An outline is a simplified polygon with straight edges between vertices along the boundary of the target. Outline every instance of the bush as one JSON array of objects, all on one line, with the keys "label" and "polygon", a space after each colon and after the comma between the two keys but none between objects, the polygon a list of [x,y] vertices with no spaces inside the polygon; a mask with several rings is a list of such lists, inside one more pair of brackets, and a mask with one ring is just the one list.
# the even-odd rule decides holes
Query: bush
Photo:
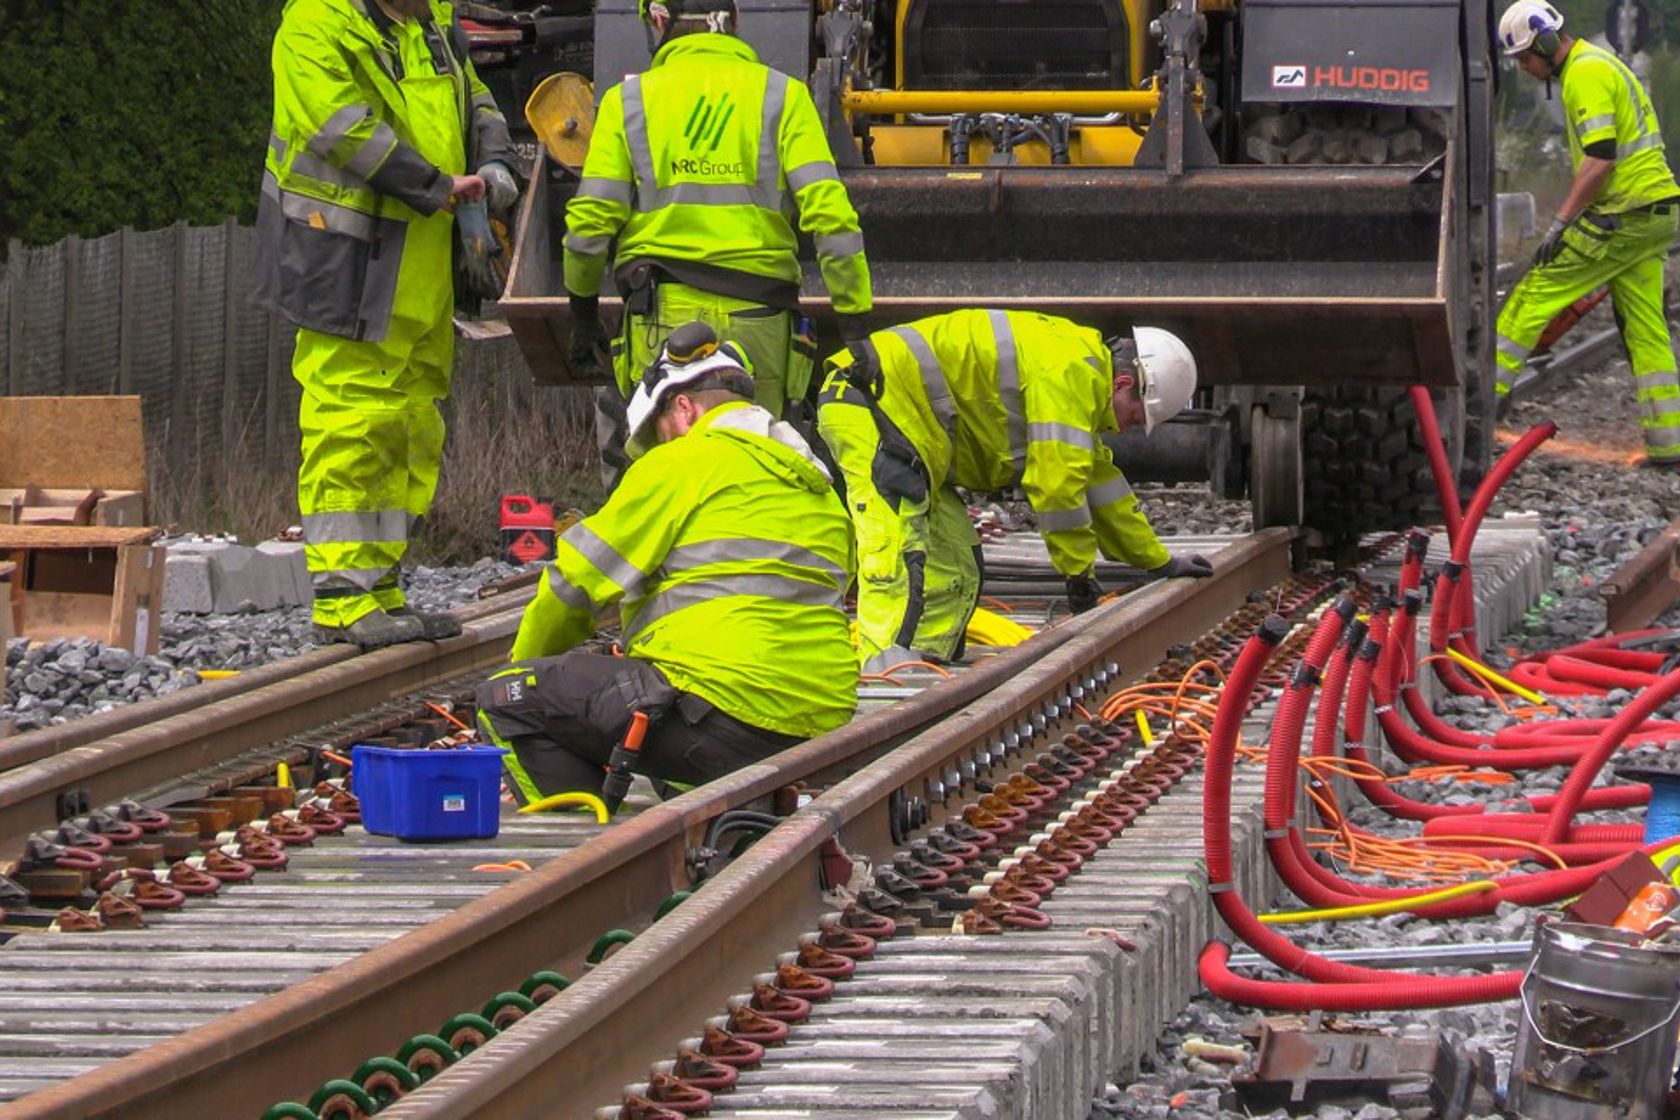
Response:
[{"label": "bush", "polygon": [[111,3],[107,0],[9,0],[0,11],[0,153],[0,251],[8,237],[44,245],[71,234],[95,236],[127,226],[155,229],[182,219],[194,224],[217,224],[231,214],[246,222],[253,219],[271,113],[270,45],[283,5],[282,0],[161,0],[151,3]]}]

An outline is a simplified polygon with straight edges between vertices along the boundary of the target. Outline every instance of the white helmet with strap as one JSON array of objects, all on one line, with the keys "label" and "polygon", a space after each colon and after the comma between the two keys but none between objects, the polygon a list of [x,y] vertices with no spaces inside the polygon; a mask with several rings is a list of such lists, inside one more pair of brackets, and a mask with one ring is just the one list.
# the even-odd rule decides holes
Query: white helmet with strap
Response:
[{"label": "white helmet with strap", "polygon": [[669,396],[684,389],[695,391],[704,388],[741,387],[749,397],[752,391],[751,365],[743,350],[734,342],[720,342],[714,330],[704,322],[694,321],[672,330],[657,359],[647,369],[637,386],[627,407],[628,430],[627,450],[632,458],[640,457],[654,444],[652,425]]},{"label": "white helmet with strap", "polygon": [[[1138,395],[1144,406],[1146,434],[1176,415],[1189,405],[1197,385],[1197,369],[1194,357],[1184,342],[1171,332],[1158,328],[1134,327],[1131,338],[1120,337],[1109,341],[1117,374],[1131,373],[1135,376]],[[1127,361],[1133,365],[1130,371],[1124,367]]]},{"label": "white helmet with strap", "polygon": [[1517,0],[1505,10],[1500,20],[1498,31],[1499,46],[1505,55],[1513,56],[1528,50],[1535,50],[1549,60],[1559,45],[1557,37],[1563,26],[1563,16],[1553,5],[1543,0]]}]

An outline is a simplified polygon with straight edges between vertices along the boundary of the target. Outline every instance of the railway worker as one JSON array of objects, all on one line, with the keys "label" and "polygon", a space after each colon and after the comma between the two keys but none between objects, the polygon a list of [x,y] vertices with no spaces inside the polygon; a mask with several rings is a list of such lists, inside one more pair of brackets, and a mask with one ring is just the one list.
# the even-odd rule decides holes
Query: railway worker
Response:
[{"label": "railway worker", "polygon": [[273,43],[274,111],[259,204],[255,299],[298,325],[292,372],[302,387],[299,502],[314,593],[313,616],[320,639],[369,647],[460,632],[453,618],[408,610],[397,576],[413,524],[427,512],[435,493],[445,432],[437,403],[448,394],[453,352],[452,210],[457,204],[487,198],[492,209],[510,210],[518,197],[508,130],[487,88],[476,75],[450,4],[441,0],[290,0]]},{"label": "railway worker", "polygon": [[759,62],[752,48],[734,34],[739,17],[735,0],[638,0],[653,56],[650,69],[605,92],[576,195],[567,208],[562,271],[573,314],[571,360],[575,369],[597,371],[596,349],[604,339],[597,304],[610,242],[617,240],[613,280],[627,307],[618,338],[610,344],[618,394],[597,390],[597,433],[609,486],[623,469],[623,404],[674,325],[700,319],[742,347],[753,364],[757,402],[780,419],[786,403],[804,401],[815,355],[814,332],[799,312],[800,268],[790,216],[797,207],[799,228],[813,238],[823,280],[847,343],[862,340],[873,299],[863,237],[807,86]]},{"label": "railway worker", "polygon": [[1666,160],[1661,132],[1649,97],[1628,67],[1611,52],[1564,34],[1562,14],[1543,0],[1517,0],[1502,15],[1498,33],[1501,47],[1532,78],[1560,84],[1573,177],[1568,193],[1535,254],[1533,266],[1510,293],[1497,322],[1498,394],[1508,394],[1523,363],[1550,321],[1577,298],[1608,284],[1634,378],[1648,464],[1680,467],[1680,386],[1664,308],[1664,263],[1676,230],[1680,190]]},{"label": "railway worker", "polygon": [[957,659],[982,582],[978,538],[955,486],[989,492],[1022,485],[1076,613],[1094,607],[1102,591],[1092,574],[1098,552],[1162,576],[1208,576],[1212,566],[1203,556],[1171,557],[1157,538],[1100,434],[1143,425],[1147,432],[1185,408],[1196,387],[1196,363],[1182,340],[1163,330],[1138,326],[1130,336],[1105,341],[1099,331],[1038,313],[975,309],[935,316],[872,334],[859,357],[845,352],[830,360],[819,398],[818,430],[839,467],[857,539],[859,651],[865,672],[875,672],[908,659]]},{"label": "railway worker", "polygon": [[[710,327],[699,321],[676,329],[629,402],[631,465],[603,508],[562,535],[556,558],[524,616],[512,649],[513,665],[491,677],[478,691],[480,723],[490,740],[513,750],[523,774],[512,768],[526,798],[573,791],[600,792],[604,765],[639,710],[650,716],[639,769],[652,777],[691,784],[719,776],[847,722],[854,709],[858,672],[843,604],[852,569],[849,524],[824,468],[799,433],[757,404],[744,348],[719,342]],[[577,648],[594,634],[596,610],[621,601],[621,657]]]}]

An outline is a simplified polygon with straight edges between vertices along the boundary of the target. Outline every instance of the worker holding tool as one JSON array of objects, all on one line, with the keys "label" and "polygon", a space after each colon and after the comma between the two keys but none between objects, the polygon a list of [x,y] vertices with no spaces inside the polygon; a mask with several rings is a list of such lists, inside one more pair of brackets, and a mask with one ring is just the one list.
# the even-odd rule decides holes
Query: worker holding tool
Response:
[{"label": "worker holding tool", "polygon": [[[695,321],[672,332],[659,358],[642,377],[629,404],[631,467],[601,510],[568,530],[557,542],[557,556],[524,616],[512,649],[513,665],[487,679],[478,692],[480,726],[490,740],[515,752],[522,796],[536,798],[568,791],[599,793],[615,748],[639,748],[640,773],[687,784],[711,779],[846,723],[854,710],[858,672],[843,602],[851,578],[850,527],[827,474],[797,431],[750,401],[755,391],[743,348],[719,341],[709,325]],[[594,634],[596,610],[621,601],[620,656],[577,648]],[[641,713],[646,729],[630,734]]]},{"label": "worker holding tool", "polygon": [[571,363],[578,372],[598,372],[603,333],[597,302],[611,242],[617,238],[614,283],[626,309],[610,358],[619,392],[597,391],[597,433],[610,486],[623,467],[623,404],[675,325],[700,319],[743,348],[753,366],[757,402],[777,418],[805,397],[816,352],[813,328],[800,313],[796,233],[788,217],[797,209],[800,230],[813,238],[822,277],[847,343],[862,340],[872,295],[862,235],[807,86],[760,63],[751,47],[734,35],[739,17],[735,0],[638,0],[653,56],[650,68],[605,92],[576,195],[567,208],[563,279],[572,307]]},{"label": "worker holding tool", "polygon": [[1574,173],[1570,189],[1534,256],[1533,266],[1508,296],[1497,323],[1498,394],[1508,395],[1522,366],[1551,320],[1578,298],[1608,284],[1635,381],[1648,464],[1680,467],[1680,386],[1663,303],[1665,259],[1676,232],[1680,191],[1667,162],[1660,128],[1649,97],[1630,69],[1611,52],[1564,34],[1562,15],[1546,0],[1518,0],[1503,12],[1498,33],[1500,46],[1530,77],[1560,84],[1568,145]]},{"label": "worker holding tool", "polygon": [[1099,434],[1142,425],[1149,432],[1188,405],[1196,387],[1196,362],[1183,342],[1165,330],[1143,327],[1114,340],[1064,319],[1019,311],[963,310],[876,332],[857,355],[845,352],[831,359],[819,397],[818,428],[842,474],[858,547],[858,621],[864,672],[876,672],[906,660],[960,658],[966,626],[979,597],[981,578],[979,540],[955,487],[988,492],[1023,486],[1075,612],[1093,608],[1102,592],[1093,574],[1098,552],[1162,576],[1208,576],[1213,568],[1202,556],[1174,557],[1162,546]]},{"label": "worker holding tool", "polygon": [[[438,402],[448,394],[453,354],[452,253],[482,294],[486,222],[480,208],[510,212],[519,194],[507,125],[473,68],[450,4],[436,0],[290,0],[273,43],[274,114],[259,203],[254,299],[298,326],[292,372],[302,387],[299,501],[314,592],[313,617],[320,640],[350,642],[366,648],[460,632],[452,618],[407,609],[397,574],[414,522],[428,511],[436,486],[445,434]],[[470,244],[454,244],[457,220],[470,210]]]}]

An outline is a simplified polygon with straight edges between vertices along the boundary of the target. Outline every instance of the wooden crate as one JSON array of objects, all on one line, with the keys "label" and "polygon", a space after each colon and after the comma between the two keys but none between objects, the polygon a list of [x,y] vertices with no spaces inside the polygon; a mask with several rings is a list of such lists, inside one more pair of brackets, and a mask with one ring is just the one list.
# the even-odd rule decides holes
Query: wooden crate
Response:
[{"label": "wooden crate", "polygon": [[158,529],[35,525],[0,525],[0,555],[7,556],[18,567],[11,584],[12,605],[21,635],[37,641],[63,637],[87,637],[147,655],[158,652],[165,556]]},{"label": "wooden crate", "polygon": [[93,525],[131,528],[145,525],[146,457],[140,397],[132,396],[89,396],[85,397],[0,397],[0,523]]},{"label": "wooden crate", "polygon": [[16,635],[18,626],[18,609],[13,603],[11,594],[12,584],[16,577],[16,564],[10,561],[0,561],[0,663],[4,663],[4,652],[6,643]]}]

